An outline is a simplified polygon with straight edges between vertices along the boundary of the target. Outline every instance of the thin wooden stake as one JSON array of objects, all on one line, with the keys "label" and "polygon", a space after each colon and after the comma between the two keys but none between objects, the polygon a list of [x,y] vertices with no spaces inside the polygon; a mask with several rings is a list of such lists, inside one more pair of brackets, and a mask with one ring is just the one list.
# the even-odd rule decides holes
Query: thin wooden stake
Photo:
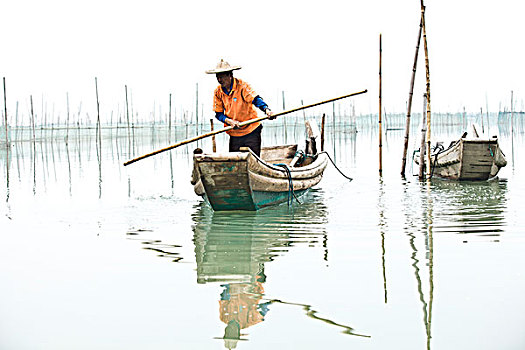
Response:
[{"label": "thin wooden stake", "polygon": [[321,151],[324,151],[325,132],[325,123],[326,115],[324,112],[322,116],[321,127]]},{"label": "thin wooden stake", "polygon": [[[212,148],[214,154],[216,151],[216,138],[214,134],[212,137]],[[214,122],[213,118],[210,118],[210,126],[212,133],[214,130]]]},{"label": "thin wooden stake", "polygon": [[3,77],[3,81],[4,99],[4,109],[5,127],[5,136],[6,148],[10,147],[9,146],[8,127],[7,109],[6,98],[6,86],[5,77]]},{"label": "thin wooden stake", "polygon": [[129,111],[128,96],[127,85],[125,85],[125,89],[126,107],[127,124],[128,134],[128,153],[131,153],[131,137],[130,122]]},{"label": "thin wooden stake", "polygon": [[30,95],[30,99],[31,113],[31,122],[33,138],[33,143],[34,143],[36,139],[35,130],[35,120],[34,115],[33,102],[32,95]]},{"label": "thin wooden stake", "polygon": [[69,127],[70,115],[69,100],[68,93],[66,93],[67,111],[66,131],[66,140],[65,138],[66,144],[68,144],[69,132]]},{"label": "thin wooden stake", "polygon": [[414,85],[416,73],[419,49],[420,45],[422,30],[423,23],[423,19],[421,17],[418,36],[413,66],[409,95],[406,122],[404,144],[402,161],[401,172],[401,176],[405,177],[406,164],[406,160],[409,142],[410,124],[411,113],[413,94]]},{"label": "thin wooden stake", "polygon": [[380,33],[379,40],[379,175],[382,176],[382,36]]},{"label": "thin wooden stake", "polygon": [[424,94],[423,97],[423,111],[422,115],[421,136],[420,152],[419,167],[419,179],[422,180],[424,179],[425,167],[425,160],[426,144],[425,140],[426,136],[426,108],[427,104],[426,99],[426,94]]},{"label": "thin wooden stake", "polygon": [[170,92],[169,97],[169,107],[168,130],[168,142],[172,143],[171,142],[171,135],[172,117],[172,95]]}]

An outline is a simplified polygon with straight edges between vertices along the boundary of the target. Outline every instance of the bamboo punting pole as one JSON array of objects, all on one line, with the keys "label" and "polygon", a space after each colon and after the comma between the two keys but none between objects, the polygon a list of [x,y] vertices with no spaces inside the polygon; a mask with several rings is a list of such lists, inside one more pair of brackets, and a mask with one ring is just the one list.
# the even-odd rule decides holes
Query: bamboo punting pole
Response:
[{"label": "bamboo punting pole", "polygon": [[406,160],[409,141],[410,126],[411,110],[412,106],[413,92],[416,73],[418,56],[422,32],[423,20],[421,16],[418,36],[413,66],[412,74],[409,93],[406,122],[405,131],[404,144],[402,161],[401,172],[401,176],[405,177],[406,164]]},{"label": "bamboo punting pole", "polygon": [[[138,161],[163,152],[176,148],[180,146],[194,142],[202,139],[208,137],[231,130],[233,129],[232,125],[224,128],[211,132],[191,138],[184,140],[173,145],[163,148],[128,161],[123,164],[126,166]],[[367,89],[359,92],[353,93],[335,98],[315,103],[274,114],[274,117],[282,116],[302,110],[308,108],[310,108],[342,99],[363,94],[367,92]],[[253,123],[262,121],[269,118],[269,116],[263,116],[257,118],[239,123],[239,128]]]},{"label": "bamboo punting pole", "polygon": [[[214,134],[212,137],[212,150],[214,154],[216,151],[216,139]],[[214,129],[214,122],[213,118],[210,118],[210,129],[213,133]]]},{"label": "bamboo punting pole", "polygon": [[429,64],[428,51],[428,47],[426,31],[425,14],[425,8],[423,0],[421,0],[422,21],[423,35],[424,47],[425,55],[426,77],[426,92],[427,108],[426,112],[427,118],[426,122],[427,124],[426,136],[427,150],[427,179],[430,179],[431,175],[431,109],[430,80]]},{"label": "bamboo punting pole", "polygon": [[382,176],[382,36],[380,33],[379,40],[379,175]]},{"label": "bamboo punting pole", "polygon": [[3,77],[3,82],[4,100],[4,110],[5,128],[5,136],[6,148],[10,147],[9,146],[8,127],[7,109],[6,98],[6,86],[5,77]]}]

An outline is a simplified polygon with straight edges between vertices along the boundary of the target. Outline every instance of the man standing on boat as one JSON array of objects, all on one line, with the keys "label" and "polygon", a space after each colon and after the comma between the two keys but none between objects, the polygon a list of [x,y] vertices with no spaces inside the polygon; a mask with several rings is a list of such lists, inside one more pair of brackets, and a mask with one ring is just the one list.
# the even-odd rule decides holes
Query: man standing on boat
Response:
[{"label": "man standing on boat", "polygon": [[256,94],[249,84],[239,79],[233,77],[233,71],[242,68],[239,66],[232,66],[227,62],[221,59],[215,69],[205,71],[208,74],[215,74],[219,85],[214,92],[214,109],[217,119],[227,125],[234,126],[232,130],[227,131],[230,137],[229,146],[229,152],[239,151],[240,147],[249,147],[255,154],[260,155],[261,147],[261,134],[262,126],[259,121],[239,128],[239,123],[257,118],[257,112],[254,107],[258,108],[272,119],[273,113],[260,96]]}]

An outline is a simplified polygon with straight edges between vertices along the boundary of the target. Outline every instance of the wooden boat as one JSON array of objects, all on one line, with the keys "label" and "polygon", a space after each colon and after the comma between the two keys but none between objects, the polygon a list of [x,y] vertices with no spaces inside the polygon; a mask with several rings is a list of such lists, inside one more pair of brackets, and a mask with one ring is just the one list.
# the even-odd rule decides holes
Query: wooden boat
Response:
[{"label": "wooden boat", "polygon": [[[497,176],[499,170],[507,164],[505,157],[499,146],[497,135],[490,138],[480,138],[474,125],[473,128],[474,138],[467,138],[466,131],[461,138],[451,143],[446,150],[442,145],[442,143],[438,143],[432,150],[432,174],[439,177],[456,180],[487,180]],[[415,152],[415,163],[419,165],[419,152]]]},{"label": "wooden boat", "polygon": [[214,210],[218,211],[229,210],[245,210],[254,211],[268,206],[286,202],[290,203],[320,182],[328,162],[328,157],[325,153],[316,151],[316,143],[318,136],[318,130],[314,123],[307,122],[307,129],[309,136],[305,153],[298,150],[298,144],[262,148],[260,157],[255,154],[248,148],[243,148],[240,152],[218,153],[202,153],[198,148],[194,153],[194,165],[191,182],[197,195],[204,197]]}]

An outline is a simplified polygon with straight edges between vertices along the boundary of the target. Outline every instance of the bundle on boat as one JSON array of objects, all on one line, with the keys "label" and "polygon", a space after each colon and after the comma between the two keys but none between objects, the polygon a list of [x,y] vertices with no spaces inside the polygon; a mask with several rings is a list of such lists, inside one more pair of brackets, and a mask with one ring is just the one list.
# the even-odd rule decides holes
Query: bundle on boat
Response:
[{"label": "bundle on boat", "polygon": [[306,123],[308,134],[305,150],[300,150],[297,144],[262,147],[260,158],[248,148],[241,148],[241,152],[215,153],[204,153],[199,149],[194,151],[193,162],[192,183],[196,194],[203,197],[215,211],[230,210],[245,210],[254,211],[269,206],[286,202],[291,203],[321,181],[325,169],[328,163],[328,157],[325,153],[317,151],[317,141],[319,137],[318,127],[311,120]]}]

